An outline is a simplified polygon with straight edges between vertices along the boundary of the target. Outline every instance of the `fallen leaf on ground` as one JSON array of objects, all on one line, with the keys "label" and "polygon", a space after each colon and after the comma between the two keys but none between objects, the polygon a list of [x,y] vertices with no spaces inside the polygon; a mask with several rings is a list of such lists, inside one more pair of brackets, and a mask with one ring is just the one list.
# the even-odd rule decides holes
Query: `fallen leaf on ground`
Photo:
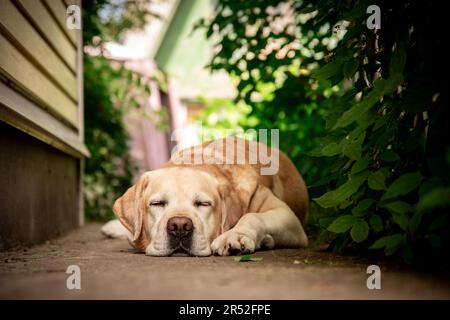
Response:
[{"label": "fallen leaf on ground", "polygon": [[250,262],[250,261],[254,262],[258,262],[264,259],[260,257],[253,257],[250,255],[244,255],[242,256],[236,257],[233,259],[237,262]]}]

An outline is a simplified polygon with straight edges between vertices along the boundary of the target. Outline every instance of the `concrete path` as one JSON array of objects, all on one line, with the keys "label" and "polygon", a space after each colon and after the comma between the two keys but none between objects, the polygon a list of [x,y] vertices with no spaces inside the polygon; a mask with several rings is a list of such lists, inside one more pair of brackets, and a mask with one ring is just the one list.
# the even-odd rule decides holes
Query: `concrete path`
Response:
[{"label": "concrete path", "polygon": [[[0,298],[63,299],[450,299],[450,279],[448,275],[419,273],[391,264],[354,257],[342,257],[315,249],[289,249],[260,252],[253,256],[264,258],[257,262],[236,262],[234,257],[212,257],[204,258],[182,257],[149,257],[131,250],[126,241],[106,239],[99,233],[100,224],[90,224],[63,237],[31,248],[20,248],[0,253]],[[367,276],[366,269],[369,264],[379,264],[382,271],[382,290],[368,290],[366,284]],[[66,270],[69,265],[78,265],[81,270],[81,290],[68,290],[66,286]]]}]

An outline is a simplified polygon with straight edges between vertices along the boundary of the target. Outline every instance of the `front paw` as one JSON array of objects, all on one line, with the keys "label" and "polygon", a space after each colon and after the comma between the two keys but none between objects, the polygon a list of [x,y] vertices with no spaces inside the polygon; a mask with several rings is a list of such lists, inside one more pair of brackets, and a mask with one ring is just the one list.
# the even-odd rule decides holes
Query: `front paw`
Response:
[{"label": "front paw", "polygon": [[211,247],[213,254],[222,256],[253,253],[256,249],[256,245],[255,241],[248,236],[233,230],[229,230],[218,237],[212,242]]}]

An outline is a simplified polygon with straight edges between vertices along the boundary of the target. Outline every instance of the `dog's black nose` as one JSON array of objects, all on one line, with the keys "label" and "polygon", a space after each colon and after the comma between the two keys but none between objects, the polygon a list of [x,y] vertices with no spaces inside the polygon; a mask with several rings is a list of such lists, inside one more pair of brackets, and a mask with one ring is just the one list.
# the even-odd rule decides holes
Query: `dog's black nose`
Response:
[{"label": "dog's black nose", "polygon": [[167,226],[167,230],[169,234],[170,235],[177,238],[183,238],[189,236],[192,232],[194,228],[193,225],[192,220],[186,217],[173,217],[168,220]]}]

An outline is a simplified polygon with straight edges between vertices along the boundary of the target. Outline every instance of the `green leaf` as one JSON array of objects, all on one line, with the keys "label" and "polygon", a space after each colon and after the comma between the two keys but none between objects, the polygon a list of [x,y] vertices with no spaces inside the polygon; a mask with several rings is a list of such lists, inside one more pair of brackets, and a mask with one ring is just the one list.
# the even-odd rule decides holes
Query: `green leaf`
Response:
[{"label": "green leaf", "polygon": [[356,161],[354,165],[352,166],[351,173],[352,175],[360,172],[366,169],[369,163],[370,163],[370,159],[367,157],[363,158],[362,158]]},{"label": "green leaf", "polygon": [[385,237],[383,237],[375,241],[369,249],[380,249],[384,248],[387,244],[388,239],[389,237],[387,236]]},{"label": "green leaf", "polygon": [[337,143],[333,142],[329,144],[322,149],[321,154],[324,156],[333,156],[338,154],[341,153],[341,147]]},{"label": "green leaf", "polygon": [[379,232],[383,230],[383,222],[380,216],[376,214],[375,214],[371,216],[369,221],[371,226],[375,232]]},{"label": "green leaf", "polygon": [[351,200],[347,199],[348,200],[344,200],[339,206],[339,209],[344,209],[350,206],[353,202]]},{"label": "green leaf", "polygon": [[342,60],[337,59],[325,65],[313,73],[313,77],[314,77],[319,80],[325,80],[330,78],[340,72],[342,64]]},{"label": "green leaf", "polygon": [[385,83],[383,79],[379,79],[374,82],[374,87],[366,97],[351,108],[343,113],[341,117],[337,120],[335,125],[333,129],[345,127],[361,118],[370,110],[373,105],[379,101],[384,94],[384,89]]},{"label": "green leaf", "polygon": [[350,215],[343,215],[341,216],[340,216],[331,223],[327,230],[336,233],[341,233],[345,232],[350,229],[357,220],[354,216]]},{"label": "green leaf", "polygon": [[400,158],[394,151],[390,150],[386,150],[386,151],[382,153],[380,157],[383,161],[390,162],[396,161],[400,160]]},{"label": "green leaf", "polygon": [[338,205],[345,200],[358,191],[359,187],[363,184],[366,179],[366,174],[359,174],[361,175],[354,176],[345,183],[335,190],[326,193],[318,198],[312,199],[317,202],[321,207],[326,208],[333,207]]},{"label": "green leaf", "polygon": [[415,212],[409,222],[409,230],[411,234],[414,234],[416,232],[420,225],[422,217],[422,213],[420,211],[416,211],[418,212]]},{"label": "green leaf", "polygon": [[393,234],[395,235],[386,236],[381,238],[376,241],[375,242],[369,249],[378,249],[385,248],[385,252],[387,255],[391,255],[400,247],[404,244],[406,240],[404,234]]},{"label": "green leaf", "polygon": [[408,227],[409,220],[406,214],[402,213],[394,213],[393,215],[393,219],[396,224],[400,226],[400,227],[403,231],[407,231]]},{"label": "green leaf", "polygon": [[348,157],[353,160],[357,160],[361,157],[362,149],[362,144],[365,138],[365,132],[362,132],[356,140],[344,144],[342,152]]},{"label": "green leaf", "polygon": [[393,73],[395,74],[391,74],[389,78],[386,81],[385,90],[385,94],[390,94],[396,91],[403,81],[403,75],[400,73]]},{"label": "green leaf", "polygon": [[355,242],[359,243],[367,239],[369,232],[369,228],[368,224],[364,221],[363,220],[359,220],[354,223],[350,233],[352,238]]},{"label": "green leaf", "polygon": [[373,86],[373,90],[368,94],[367,98],[372,99],[372,98],[376,99],[380,99],[384,94],[387,82],[385,79],[380,78],[380,79],[375,80]]},{"label": "green leaf", "polygon": [[233,259],[237,262],[258,262],[263,260],[263,258],[259,257],[252,257],[252,255],[244,255],[236,257]]},{"label": "green leaf", "polygon": [[379,206],[386,208],[392,213],[394,222],[396,223],[400,226],[402,230],[407,231],[408,229],[409,217],[405,214],[412,211],[412,206],[407,203],[400,201],[390,203],[386,204],[382,204]]},{"label": "green leaf", "polygon": [[438,177],[432,177],[422,182],[420,187],[418,193],[421,198],[428,193],[435,189],[439,188],[443,186],[443,184],[442,180]]},{"label": "green leaf", "polygon": [[328,228],[328,226],[336,219],[333,217],[325,217],[327,218],[323,218],[319,219],[319,225],[324,228]]},{"label": "green leaf", "polygon": [[404,214],[408,212],[411,212],[413,209],[411,205],[405,202],[400,201],[396,201],[391,203],[385,204],[381,204],[380,206],[388,209],[390,212]]},{"label": "green leaf", "polygon": [[353,59],[346,61],[345,65],[344,63],[343,71],[345,78],[349,79],[353,77],[359,66],[359,60],[353,58]]},{"label": "green leaf", "polygon": [[345,127],[361,118],[373,105],[377,101],[373,101],[373,103],[366,102],[366,98],[363,101],[356,104],[351,108],[343,113],[341,117],[337,120],[335,126],[332,128],[335,129]]},{"label": "green leaf", "polygon": [[411,173],[405,174],[400,177],[391,184],[384,195],[382,196],[381,200],[384,201],[398,196],[407,194],[412,191],[416,189],[420,184],[423,178],[420,172]]},{"label": "green leaf", "polygon": [[367,212],[367,211],[375,201],[372,199],[364,199],[360,201],[359,201],[358,205],[352,209],[352,214],[356,216],[364,216]]},{"label": "green leaf", "polygon": [[383,132],[380,134],[376,140],[375,144],[375,148],[383,148],[385,147],[394,140],[397,133],[397,124],[396,124],[389,126],[385,127]]},{"label": "green leaf", "polygon": [[368,184],[371,189],[376,190],[384,190],[386,189],[385,180],[385,176],[381,170],[379,170],[375,172],[370,174],[368,178]]},{"label": "green leaf", "polygon": [[436,208],[444,208],[450,206],[450,188],[443,188],[439,187],[432,190],[420,197],[420,201],[417,205],[418,210],[423,211],[429,211]]}]

